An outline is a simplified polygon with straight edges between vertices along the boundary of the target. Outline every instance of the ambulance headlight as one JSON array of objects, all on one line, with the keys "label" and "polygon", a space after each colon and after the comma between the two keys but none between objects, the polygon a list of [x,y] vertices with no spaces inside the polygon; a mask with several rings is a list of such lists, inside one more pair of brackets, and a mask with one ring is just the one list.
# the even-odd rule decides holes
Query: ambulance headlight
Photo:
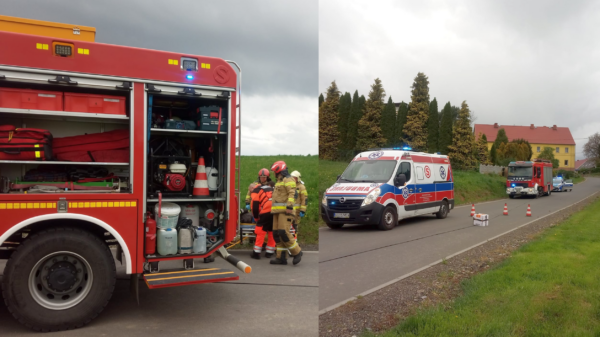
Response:
[{"label": "ambulance headlight", "polygon": [[361,207],[364,206],[368,205],[374,202],[380,194],[381,192],[380,188],[376,188],[367,195],[362,204]]},{"label": "ambulance headlight", "polygon": [[327,197],[324,193],[322,200],[322,204],[323,206],[327,206]]}]

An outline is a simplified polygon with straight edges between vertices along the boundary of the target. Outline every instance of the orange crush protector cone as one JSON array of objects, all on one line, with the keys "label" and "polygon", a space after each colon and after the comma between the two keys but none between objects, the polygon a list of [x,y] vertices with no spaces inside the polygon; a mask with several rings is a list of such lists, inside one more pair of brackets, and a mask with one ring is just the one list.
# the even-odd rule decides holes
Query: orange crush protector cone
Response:
[{"label": "orange crush protector cone", "polygon": [[526,216],[530,217],[532,216],[531,213],[531,209],[529,203],[528,206]]},{"label": "orange crush protector cone", "polygon": [[506,205],[506,202],[504,207],[503,214],[504,215],[508,215],[507,203]]},{"label": "orange crush protector cone", "polygon": [[472,206],[470,217],[471,216],[472,218],[475,214],[475,207],[473,203]]},{"label": "orange crush protector cone", "polygon": [[193,191],[193,198],[205,198],[209,197],[209,191],[207,178],[204,159],[203,157],[199,157],[198,166],[195,179]]}]

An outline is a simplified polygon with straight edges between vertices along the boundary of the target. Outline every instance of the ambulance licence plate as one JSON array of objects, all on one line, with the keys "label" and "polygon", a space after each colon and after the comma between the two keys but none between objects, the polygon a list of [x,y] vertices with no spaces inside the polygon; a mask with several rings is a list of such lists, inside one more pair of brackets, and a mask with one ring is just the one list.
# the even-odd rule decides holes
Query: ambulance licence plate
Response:
[{"label": "ambulance licence plate", "polygon": [[334,213],[334,218],[349,218],[350,216],[350,214],[348,213]]}]

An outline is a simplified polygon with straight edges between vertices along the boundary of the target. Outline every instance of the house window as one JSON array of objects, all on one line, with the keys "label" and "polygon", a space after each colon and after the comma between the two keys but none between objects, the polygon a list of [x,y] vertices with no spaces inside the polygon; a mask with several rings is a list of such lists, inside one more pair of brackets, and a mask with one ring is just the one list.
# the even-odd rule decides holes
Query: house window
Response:
[{"label": "house window", "polygon": [[569,153],[569,148],[567,147],[565,147],[565,153]]},{"label": "house window", "polygon": [[556,147],[556,153],[559,153],[559,147]]},{"label": "house window", "polygon": [[541,150],[539,146],[537,147],[537,151],[539,154]]},{"label": "house window", "polygon": [[567,166],[568,166],[568,160],[564,160],[564,165]]}]

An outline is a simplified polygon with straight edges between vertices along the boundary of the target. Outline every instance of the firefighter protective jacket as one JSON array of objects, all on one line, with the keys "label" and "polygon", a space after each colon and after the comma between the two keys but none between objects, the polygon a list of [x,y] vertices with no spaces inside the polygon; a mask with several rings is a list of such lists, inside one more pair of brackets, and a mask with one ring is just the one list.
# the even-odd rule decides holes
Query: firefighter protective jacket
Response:
[{"label": "firefighter protective jacket", "polygon": [[259,219],[259,215],[267,213],[271,213],[272,197],[274,189],[268,185],[264,185],[262,186],[257,186],[253,191],[252,196],[252,201],[251,205],[252,213],[255,219]]},{"label": "firefighter protective jacket", "polygon": [[307,197],[308,197],[306,188],[301,180],[297,184],[296,190],[294,210],[298,213],[301,211],[306,212],[307,204]]},{"label": "firefighter protective jacket", "polygon": [[282,176],[278,177],[274,190],[272,198],[272,209],[271,213],[275,214],[280,213],[285,213],[286,209],[293,210],[295,200],[296,184],[294,178],[288,176],[286,177]]}]

